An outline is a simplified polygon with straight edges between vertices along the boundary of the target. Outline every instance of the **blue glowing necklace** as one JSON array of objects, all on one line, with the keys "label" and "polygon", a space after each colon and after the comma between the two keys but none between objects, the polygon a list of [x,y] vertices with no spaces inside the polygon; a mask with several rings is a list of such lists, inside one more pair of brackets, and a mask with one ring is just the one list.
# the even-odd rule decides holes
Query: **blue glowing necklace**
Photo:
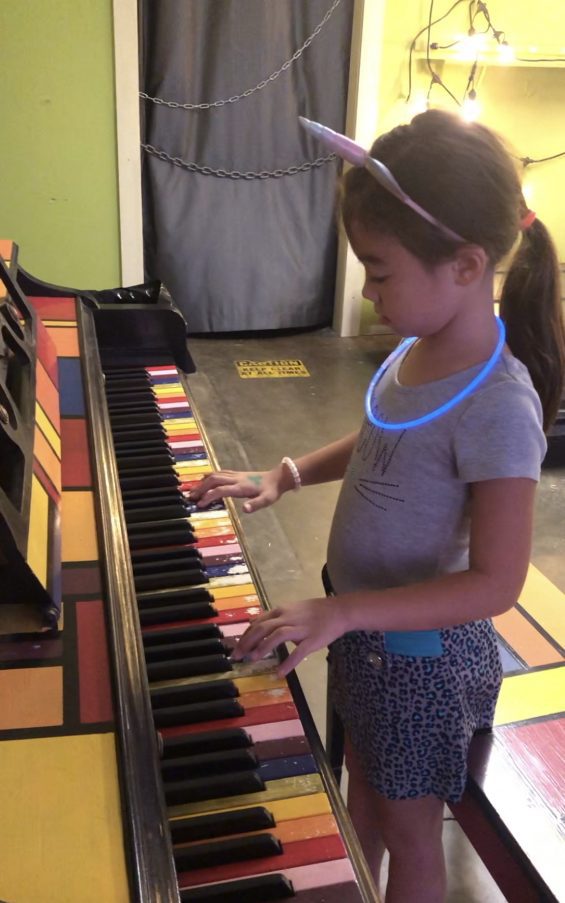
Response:
[{"label": "blue glowing necklace", "polygon": [[383,363],[379,368],[372,379],[365,397],[365,409],[367,417],[374,426],[386,430],[400,430],[407,429],[425,424],[445,414],[473,392],[480,383],[484,381],[492,370],[500,356],[504,347],[506,335],[503,321],[499,317],[495,317],[498,328],[498,341],[493,353],[483,366],[479,372],[465,387],[446,402],[429,412],[418,418],[406,421],[393,423],[381,420],[372,411],[372,401],[374,390],[386,371],[402,353],[416,341],[417,337],[406,338]]}]

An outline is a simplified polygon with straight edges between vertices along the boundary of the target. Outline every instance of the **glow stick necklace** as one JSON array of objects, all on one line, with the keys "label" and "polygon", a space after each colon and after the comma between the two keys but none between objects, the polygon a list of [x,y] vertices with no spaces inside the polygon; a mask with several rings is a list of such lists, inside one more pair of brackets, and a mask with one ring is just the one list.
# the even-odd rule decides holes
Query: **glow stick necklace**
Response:
[{"label": "glow stick necklace", "polygon": [[389,368],[402,353],[417,340],[417,337],[411,337],[404,340],[381,365],[373,377],[370,384],[365,397],[365,409],[368,420],[376,427],[386,430],[401,430],[419,426],[438,418],[449,411],[472,393],[480,383],[484,381],[494,367],[501,354],[504,347],[506,335],[504,323],[499,317],[495,317],[498,328],[498,340],[494,351],[476,376],[461,390],[445,403],[418,418],[406,421],[393,423],[381,420],[372,411],[372,399],[375,388]]}]

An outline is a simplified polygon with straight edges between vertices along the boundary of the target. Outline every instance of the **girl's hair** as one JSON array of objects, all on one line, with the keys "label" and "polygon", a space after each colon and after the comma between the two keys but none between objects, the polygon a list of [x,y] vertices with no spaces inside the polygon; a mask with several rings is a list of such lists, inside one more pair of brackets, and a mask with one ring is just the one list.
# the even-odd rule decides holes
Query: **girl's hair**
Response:
[{"label": "girl's hair", "polygon": [[[494,268],[513,248],[521,229],[521,221],[527,211],[516,166],[501,140],[489,129],[477,123],[466,123],[458,116],[439,110],[430,110],[378,138],[371,148],[371,154],[389,168],[405,192],[440,221],[469,242],[482,246]],[[508,343],[513,353],[527,366],[543,406],[545,431],[549,429],[556,416],[564,387],[565,369],[565,336],[560,295],[560,274],[555,248],[546,227],[537,219],[524,233],[505,280],[500,301],[500,310],[506,326]],[[364,228],[393,236],[409,251],[430,267],[450,259],[459,245],[390,194],[364,168],[354,167],[343,178],[341,210],[346,230],[355,222]]]}]

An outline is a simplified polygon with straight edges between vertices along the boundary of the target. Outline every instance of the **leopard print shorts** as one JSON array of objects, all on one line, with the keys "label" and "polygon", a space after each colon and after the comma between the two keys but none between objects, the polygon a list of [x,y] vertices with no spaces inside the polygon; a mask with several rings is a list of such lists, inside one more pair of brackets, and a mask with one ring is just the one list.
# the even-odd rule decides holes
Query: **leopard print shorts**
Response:
[{"label": "leopard print shorts", "polygon": [[440,631],[444,654],[437,657],[422,657],[399,655],[385,651],[383,634],[372,632],[350,632],[331,644],[329,655],[329,693],[369,781],[376,790],[391,800],[414,798],[431,795],[450,802],[459,802],[465,788],[469,744],[475,731],[491,728],[502,677],[502,672],[495,631],[490,621],[479,621]]}]

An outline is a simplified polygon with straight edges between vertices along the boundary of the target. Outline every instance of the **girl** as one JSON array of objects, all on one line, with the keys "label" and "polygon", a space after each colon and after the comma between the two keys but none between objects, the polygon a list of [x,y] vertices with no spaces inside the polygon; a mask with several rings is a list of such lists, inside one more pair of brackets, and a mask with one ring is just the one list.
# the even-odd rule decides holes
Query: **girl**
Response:
[{"label": "girl", "polygon": [[[444,899],[446,883],[441,834],[444,801],[459,801],[465,788],[467,751],[473,732],[491,727],[502,674],[491,618],[511,608],[519,596],[529,563],[535,491],[546,447],[545,434],[555,416],[563,386],[565,353],[556,255],[544,225],[526,210],[515,166],[499,139],[485,127],[434,109],[377,139],[370,154],[379,163],[352,167],[344,178],[341,210],[350,243],[366,272],[364,295],[399,336],[418,338],[398,347],[370,384],[362,430],[292,462],[286,458],[269,472],[254,474],[227,471],[207,476],[192,494],[202,507],[224,496],[247,497],[244,510],[250,512],[272,504],[288,489],[344,478],[328,545],[327,572],[334,596],[310,599],[260,615],[243,636],[232,657],[258,660],[283,642],[296,646],[279,670],[284,676],[312,651],[329,644],[329,692],[347,731],[348,808],[377,885],[384,848],[390,853],[386,903],[438,903]],[[499,321],[493,312],[494,269],[522,236],[502,292]]]}]

